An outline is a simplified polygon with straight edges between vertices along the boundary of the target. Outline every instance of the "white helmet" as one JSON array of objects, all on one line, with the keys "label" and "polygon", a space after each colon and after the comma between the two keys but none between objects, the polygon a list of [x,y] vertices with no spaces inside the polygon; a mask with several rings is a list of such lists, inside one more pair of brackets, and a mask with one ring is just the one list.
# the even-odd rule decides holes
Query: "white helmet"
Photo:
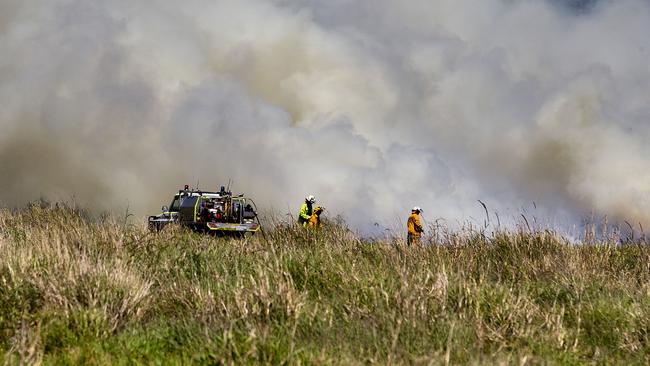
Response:
[{"label": "white helmet", "polygon": [[422,209],[418,206],[416,206],[412,208],[412,211],[422,212]]},{"label": "white helmet", "polygon": [[304,199],[308,202],[314,204],[316,200],[314,196],[313,195],[309,195]]}]

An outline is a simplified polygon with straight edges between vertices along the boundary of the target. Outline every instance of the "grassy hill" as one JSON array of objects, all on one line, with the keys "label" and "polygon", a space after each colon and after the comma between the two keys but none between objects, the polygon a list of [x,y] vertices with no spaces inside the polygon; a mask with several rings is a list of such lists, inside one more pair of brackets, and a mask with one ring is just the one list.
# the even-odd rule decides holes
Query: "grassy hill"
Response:
[{"label": "grassy hill", "polygon": [[617,245],[605,243],[573,245],[551,232],[504,232],[487,237],[478,231],[443,232],[435,244],[411,249],[398,242],[365,242],[339,224],[316,233],[280,225],[267,231],[266,240],[261,236],[241,241],[216,239],[172,228],[159,234],[148,233],[143,225],[132,225],[115,218],[89,219],[81,212],[65,208],[31,208],[18,212],[0,211],[0,352],[6,363],[85,364],[259,363],[270,364],[472,364],[495,363],[518,364],[562,364],[595,363],[648,364],[650,360],[650,250],[644,245]]}]

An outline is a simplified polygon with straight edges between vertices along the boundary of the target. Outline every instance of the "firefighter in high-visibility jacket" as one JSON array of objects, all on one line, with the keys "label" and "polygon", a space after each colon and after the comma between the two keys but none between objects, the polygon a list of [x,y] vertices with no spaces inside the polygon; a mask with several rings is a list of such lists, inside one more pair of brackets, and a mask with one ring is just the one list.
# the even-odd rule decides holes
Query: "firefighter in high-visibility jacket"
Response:
[{"label": "firefighter in high-visibility jacket", "polygon": [[307,226],[313,213],[313,209],[312,207],[315,202],[315,197],[312,195],[310,195],[305,198],[305,202],[301,206],[298,216],[298,224],[302,226]]},{"label": "firefighter in high-visibility jacket", "polygon": [[309,228],[320,228],[321,224],[320,216],[324,210],[324,208],[318,206],[313,209],[313,212],[309,220],[308,225]]},{"label": "firefighter in high-visibility jacket", "polygon": [[407,243],[410,247],[411,244],[418,245],[423,232],[423,228],[420,222],[420,217],[419,215],[422,210],[420,207],[417,206],[412,209],[411,214],[407,221]]}]

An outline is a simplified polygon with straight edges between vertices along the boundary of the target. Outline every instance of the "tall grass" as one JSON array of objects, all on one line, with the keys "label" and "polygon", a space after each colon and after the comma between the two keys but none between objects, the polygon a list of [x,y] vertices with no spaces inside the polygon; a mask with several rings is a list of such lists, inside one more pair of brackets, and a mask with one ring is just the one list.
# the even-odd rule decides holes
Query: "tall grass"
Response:
[{"label": "tall grass", "polygon": [[571,244],[551,231],[500,232],[489,235],[476,230],[438,231],[421,247],[405,247],[402,240],[369,242],[358,237],[339,222],[316,233],[288,225],[276,225],[261,236],[239,240],[217,239],[171,228],[155,235],[146,231],[145,224],[131,224],[109,217],[91,219],[81,211],[66,208],[34,206],[18,212],[0,211],[0,351],[6,364],[79,364],[259,363],[272,364],[484,364],[601,363],[646,364],[650,363],[650,251],[644,244],[624,245],[604,242],[585,245]]}]

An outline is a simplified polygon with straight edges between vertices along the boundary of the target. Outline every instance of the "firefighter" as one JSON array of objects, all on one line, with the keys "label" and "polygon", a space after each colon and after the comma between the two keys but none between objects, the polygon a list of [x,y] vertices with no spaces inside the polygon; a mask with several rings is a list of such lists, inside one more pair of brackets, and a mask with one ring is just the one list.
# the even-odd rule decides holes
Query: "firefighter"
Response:
[{"label": "firefighter", "polygon": [[308,225],[311,228],[320,228],[321,224],[320,216],[324,210],[324,208],[318,206],[313,209],[313,212],[309,220]]},{"label": "firefighter", "polygon": [[305,198],[305,202],[301,205],[300,211],[298,215],[298,224],[306,227],[313,213],[312,205],[316,202],[314,195],[310,195]]},{"label": "firefighter", "polygon": [[412,210],[407,222],[407,228],[408,232],[407,237],[407,245],[415,244],[415,245],[419,244],[420,238],[423,232],[423,229],[421,224],[419,215],[422,211],[421,207],[415,206]]}]

